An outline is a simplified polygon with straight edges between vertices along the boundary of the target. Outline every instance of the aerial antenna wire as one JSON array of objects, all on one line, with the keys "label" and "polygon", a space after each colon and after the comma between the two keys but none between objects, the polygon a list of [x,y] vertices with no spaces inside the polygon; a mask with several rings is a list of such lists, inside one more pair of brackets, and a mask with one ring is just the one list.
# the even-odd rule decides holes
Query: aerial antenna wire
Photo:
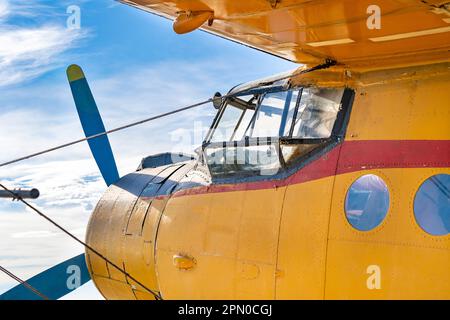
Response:
[{"label": "aerial antenna wire", "polygon": [[[213,102],[216,99],[226,99],[226,98],[235,96],[240,93],[238,92],[230,94],[224,95],[217,98],[210,98],[206,100],[184,107],[134,122],[103,132],[79,139],[53,147],[34,153],[12,160],[6,162],[0,163],[0,167],[3,167],[12,164],[44,154],[71,146],[79,143],[97,138],[105,135],[123,130],[171,115],[191,109]],[[327,59],[325,63],[306,69],[301,70],[288,75],[271,80],[271,83],[284,80],[317,70],[326,69],[337,64],[336,61]],[[262,86],[261,84],[257,84],[252,87],[246,88],[245,91],[246,91],[258,88]]]},{"label": "aerial antenna wire", "polygon": [[[201,106],[214,101],[217,98],[210,98],[201,102],[184,107],[168,112],[164,113],[125,125],[100,133],[76,140],[38,152],[9,161],[0,164],[0,167],[6,166],[15,163],[57,150],[102,136],[129,128],[171,115]],[[161,300],[162,298],[159,294],[148,288],[123,269],[118,266],[86,243],[81,240],[29,203],[12,191],[7,188],[2,184],[0,184],[1,188],[10,193],[19,201],[23,202],[27,206],[38,214],[77,242],[97,255],[127,277],[134,281],[154,296],[156,300]],[[275,82],[284,80],[317,70],[326,69],[337,64],[337,62],[333,60],[327,59],[325,63],[281,77],[275,79],[270,82]],[[49,300],[50,299],[29,284],[4,268],[0,266],[0,270],[15,280],[22,284],[30,290],[45,300]],[[219,99],[223,99],[237,95],[237,92],[219,97]],[[259,83],[254,86],[246,89],[247,90],[255,89],[261,86]]]},{"label": "aerial antenna wire", "polygon": [[[210,98],[208,99],[188,106],[164,113],[138,121],[127,124],[113,129],[80,139],[34,153],[6,162],[0,163],[0,167],[2,167],[28,159],[57,150],[65,148],[76,144],[103,136],[108,134],[126,129],[148,122],[172,115],[184,111],[198,107],[214,101],[217,98]],[[10,193],[18,200],[22,202],[28,207],[80,244],[94,253],[108,263],[149,292],[158,300],[162,299],[159,294],[148,288],[135,278],[107,258],[99,252],[81,240],[47,216],[41,211],[1,184],[0,185],[1,188]],[[326,69],[337,64],[334,60],[327,59],[324,63],[308,69],[301,70],[285,76],[274,79],[270,82],[275,82],[291,78],[317,70]],[[45,300],[50,299],[29,284],[1,266],[0,270]],[[219,97],[219,99],[225,99],[237,94],[229,94]],[[258,84],[245,90],[255,89],[262,86]]]},{"label": "aerial antenna wire", "polygon": [[17,276],[5,268],[0,265],[0,271],[1,271],[16,281],[20,283],[35,294],[39,296],[44,300],[49,300],[49,298],[45,295],[32,286],[28,283]]},{"label": "aerial antenna wire", "polygon": [[146,290],[153,295],[156,300],[162,300],[161,296],[156,292],[148,288],[143,284],[123,269],[110,260],[102,254],[83,241],[78,238],[66,229],[57,223],[38,209],[26,201],[18,195],[4,186],[3,184],[0,184],[1,188],[15,196],[15,198],[23,203],[38,214],[40,216],[52,224],[84,247],[91,251],[106,262],[122,273],[127,277],[135,282]]},{"label": "aerial antenna wire", "polygon": [[107,131],[96,134],[83,138],[76,140],[60,145],[31,154],[9,161],[0,164],[0,167],[6,166],[15,163],[38,156],[44,154],[70,146],[106,135],[110,133],[116,132],[148,122],[158,119],[181,112],[187,110],[203,105],[212,101],[214,99],[210,97],[210,99],[185,107],[168,112],[154,116],[148,118],[115,128]]}]

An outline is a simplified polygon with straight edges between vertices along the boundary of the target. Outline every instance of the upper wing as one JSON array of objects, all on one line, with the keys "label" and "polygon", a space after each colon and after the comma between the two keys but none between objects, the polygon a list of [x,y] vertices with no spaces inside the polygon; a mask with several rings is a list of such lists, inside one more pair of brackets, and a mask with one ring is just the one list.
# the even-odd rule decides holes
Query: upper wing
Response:
[{"label": "upper wing", "polygon": [[[369,67],[383,66],[391,64],[404,64],[448,61],[450,45],[450,2],[441,0],[270,0],[172,0],[168,1],[158,0],[119,0],[122,2],[173,20],[182,13],[212,11],[214,19],[212,25],[203,24],[202,29],[206,31],[298,63],[318,63],[327,58],[352,66]],[[376,18],[380,8],[381,18]]]}]

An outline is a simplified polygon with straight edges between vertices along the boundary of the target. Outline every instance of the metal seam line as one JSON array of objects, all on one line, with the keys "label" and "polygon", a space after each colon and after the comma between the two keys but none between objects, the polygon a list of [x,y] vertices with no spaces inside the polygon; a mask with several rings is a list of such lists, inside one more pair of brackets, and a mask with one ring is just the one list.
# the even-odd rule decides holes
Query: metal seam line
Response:
[{"label": "metal seam line", "polygon": [[32,205],[7,188],[2,184],[0,184],[0,187],[6,191],[16,196],[18,200],[22,202],[27,206],[56,227],[62,231],[77,242],[94,253],[102,259],[109,264],[142,287],[154,296],[156,300],[162,300],[159,294],[148,288],[143,284],[124,270],[93,248],[86,243],[79,239],[74,235],[54,221]]}]

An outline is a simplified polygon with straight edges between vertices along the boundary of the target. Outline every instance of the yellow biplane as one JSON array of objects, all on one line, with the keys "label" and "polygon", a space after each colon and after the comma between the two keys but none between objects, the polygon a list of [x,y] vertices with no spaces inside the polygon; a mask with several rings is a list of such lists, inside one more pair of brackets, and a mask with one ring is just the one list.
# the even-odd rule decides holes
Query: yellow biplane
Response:
[{"label": "yellow biplane", "polygon": [[[450,299],[450,2],[434,0],[241,0],[122,0],[127,4],[174,21],[174,31],[181,34],[199,29],[300,64],[298,70],[236,86],[225,95],[215,95],[217,114],[196,158],[163,154],[145,158],[137,171],[119,178],[107,138],[96,142],[109,145],[100,152],[94,152],[96,140],[90,141],[90,146],[109,187],[93,212],[87,231],[86,265],[90,276],[103,296],[110,299]],[[80,67],[70,66],[68,75],[82,122],[86,123],[84,108],[88,108],[93,98]],[[104,131],[104,127],[90,128],[84,125],[86,135]]]}]

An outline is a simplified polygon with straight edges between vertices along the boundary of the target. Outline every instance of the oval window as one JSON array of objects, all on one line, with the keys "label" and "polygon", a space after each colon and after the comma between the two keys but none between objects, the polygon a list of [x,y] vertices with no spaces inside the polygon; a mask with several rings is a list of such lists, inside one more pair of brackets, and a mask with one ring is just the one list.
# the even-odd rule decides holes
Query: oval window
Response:
[{"label": "oval window", "polygon": [[379,177],[373,174],[369,174],[360,177],[353,183],[347,193],[345,201],[345,211],[348,222],[356,229],[362,231],[368,231],[373,229],[379,225],[384,219],[387,213],[389,206],[389,191],[384,181]]},{"label": "oval window", "polygon": [[426,232],[432,235],[448,235],[450,231],[450,174],[438,174],[429,178],[419,187],[414,200],[414,212],[415,218],[420,227]]}]

